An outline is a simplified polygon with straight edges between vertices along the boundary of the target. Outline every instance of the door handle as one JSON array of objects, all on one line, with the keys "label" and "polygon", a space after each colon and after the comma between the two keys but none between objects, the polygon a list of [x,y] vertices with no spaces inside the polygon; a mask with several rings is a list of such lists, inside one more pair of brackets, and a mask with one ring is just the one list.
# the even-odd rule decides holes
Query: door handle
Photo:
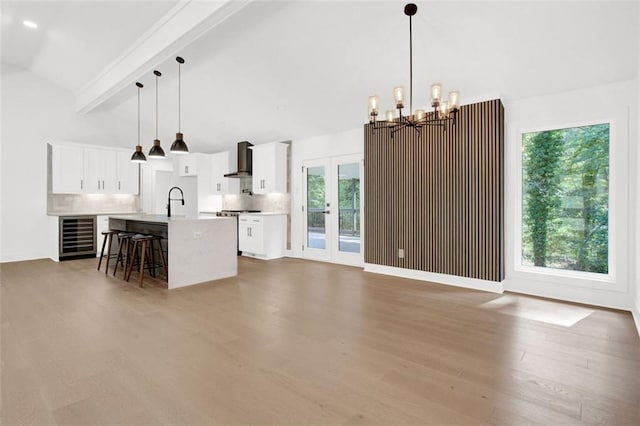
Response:
[{"label": "door handle", "polygon": [[328,210],[320,212],[322,214],[330,214],[330,212],[331,211]]}]

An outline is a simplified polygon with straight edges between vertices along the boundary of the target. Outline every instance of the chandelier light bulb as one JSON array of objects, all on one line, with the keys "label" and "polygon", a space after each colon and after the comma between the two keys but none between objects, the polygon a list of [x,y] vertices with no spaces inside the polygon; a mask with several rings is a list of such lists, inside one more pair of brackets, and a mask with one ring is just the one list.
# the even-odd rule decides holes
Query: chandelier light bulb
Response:
[{"label": "chandelier light bulb", "polygon": [[386,113],[386,121],[391,122],[395,121],[394,120],[395,111],[393,110],[387,110]]},{"label": "chandelier light bulb", "polygon": [[442,88],[440,83],[436,83],[431,85],[431,102],[433,107],[437,107],[441,100]]},{"label": "chandelier light bulb", "polygon": [[379,111],[379,97],[376,95],[369,97],[369,115],[372,116],[377,116]]},{"label": "chandelier light bulb", "polygon": [[458,109],[460,105],[460,95],[458,91],[450,91],[449,94],[449,108],[454,111]]},{"label": "chandelier light bulb", "polygon": [[439,112],[443,118],[446,118],[448,116],[449,110],[449,105],[447,101],[444,101],[440,103],[439,108]]},{"label": "chandelier light bulb", "polygon": [[404,92],[404,87],[400,86],[396,87],[395,87],[393,91],[394,95],[394,99],[396,104],[396,108],[403,108],[404,106],[404,99],[405,101]]},{"label": "chandelier light bulb", "polygon": [[421,109],[417,109],[415,112],[415,119],[416,121],[420,121],[424,120],[425,116],[425,110]]}]

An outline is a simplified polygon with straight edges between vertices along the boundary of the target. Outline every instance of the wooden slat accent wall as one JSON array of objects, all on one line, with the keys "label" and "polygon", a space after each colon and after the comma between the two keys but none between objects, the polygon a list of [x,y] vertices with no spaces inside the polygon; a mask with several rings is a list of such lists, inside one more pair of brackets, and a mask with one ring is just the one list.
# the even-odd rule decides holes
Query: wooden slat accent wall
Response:
[{"label": "wooden slat accent wall", "polygon": [[[373,130],[371,125],[365,124],[365,262],[375,264],[502,282],[504,275],[504,110],[500,99],[475,104],[462,106],[455,126],[448,125],[447,132],[438,127],[423,128],[421,135],[411,128],[406,128],[396,133],[392,139],[387,130]],[[398,257],[398,248],[406,250],[404,259]]]}]

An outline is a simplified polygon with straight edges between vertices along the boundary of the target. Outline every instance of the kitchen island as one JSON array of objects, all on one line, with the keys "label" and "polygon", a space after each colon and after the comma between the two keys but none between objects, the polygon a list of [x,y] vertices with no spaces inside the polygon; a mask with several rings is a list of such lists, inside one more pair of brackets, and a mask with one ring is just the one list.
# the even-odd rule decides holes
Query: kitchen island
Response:
[{"label": "kitchen island", "polygon": [[168,288],[172,289],[229,277],[237,275],[237,256],[236,250],[237,230],[236,219],[231,217],[222,217],[202,216],[194,217],[139,214],[134,215],[109,215],[109,229],[136,233],[157,235],[167,239]]}]

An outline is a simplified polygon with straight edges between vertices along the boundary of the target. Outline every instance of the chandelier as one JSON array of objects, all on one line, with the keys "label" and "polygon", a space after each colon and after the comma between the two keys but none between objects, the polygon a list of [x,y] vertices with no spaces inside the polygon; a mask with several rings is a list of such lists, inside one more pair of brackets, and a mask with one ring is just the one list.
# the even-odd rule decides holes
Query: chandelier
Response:
[{"label": "chandelier", "polygon": [[442,99],[442,87],[440,83],[431,84],[430,94],[432,111],[427,112],[423,109],[413,110],[412,102],[413,78],[412,16],[417,13],[417,5],[410,3],[404,6],[404,14],[409,17],[410,53],[410,75],[409,98],[409,108],[408,115],[403,115],[403,109],[405,105],[405,93],[403,85],[393,88],[393,98],[395,102],[397,113],[393,110],[387,110],[383,121],[378,119],[380,101],[377,95],[369,96],[369,119],[374,131],[381,128],[391,130],[391,137],[398,131],[406,127],[414,128],[419,133],[424,126],[440,126],[446,130],[445,123],[450,122],[455,123],[456,115],[459,109],[460,95],[458,91],[449,92],[448,100]]}]

